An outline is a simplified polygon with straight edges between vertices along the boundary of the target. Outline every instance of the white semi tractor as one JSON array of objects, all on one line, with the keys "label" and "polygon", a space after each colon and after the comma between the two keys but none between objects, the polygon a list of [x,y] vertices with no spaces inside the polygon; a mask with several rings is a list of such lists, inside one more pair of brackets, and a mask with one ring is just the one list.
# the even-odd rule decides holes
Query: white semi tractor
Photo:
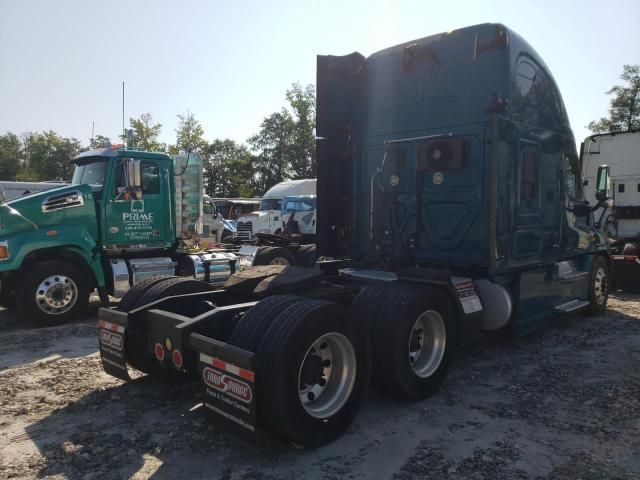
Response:
[{"label": "white semi tractor", "polygon": [[640,131],[629,131],[598,134],[586,138],[582,144],[581,155],[583,176],[584,198],[590,203],[596,202],[596,181],[599,165],[605,165],[609,170],[610,184],[606,187],[610,193],[610,203],[602,218],[601,226],[609,237],[612,251],[613,279],[616,287],[627,290],[640,290]]},{"label": "white semi tractor", "polygon": [[[299,205],[309,206],[309,201],[313,202],[313,210],[304,212],[305,220],[309,220],[309,227],[301,227],[310,235],[315,235],[315,210],[316,179],[301,179],[299,180],[288,180],[280,183],[268,190],[262,198],[258,210],[238,218],[236,238],[246,241],[255,239],[256,234],[281,234],[285,232],[286,224],[291,215],[291,210],[286,211],[282,208],[286,206],[283,202],[288,199],[290,208],[295,206],[295,197],[303,197],[307,200],[299,200]],[[300,226],[302,216],[298,216],[297,221]]]}]

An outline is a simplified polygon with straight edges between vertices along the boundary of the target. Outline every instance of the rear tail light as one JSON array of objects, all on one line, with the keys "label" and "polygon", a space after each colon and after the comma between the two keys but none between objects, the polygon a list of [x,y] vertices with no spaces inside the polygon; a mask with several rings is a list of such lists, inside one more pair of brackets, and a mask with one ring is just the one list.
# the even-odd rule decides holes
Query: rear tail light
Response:
[{"label": "rear tail light", "polygon": [[160,343],[156,343],[154,348],[154,352],[156,357],[159,361],[163,361],[165,356],[165,351],[163,347]]},{"label": "rear tail light", "polygon": [[183,362],[183,358],[181,352],[178,350],[174,350],[172,353],[172,361],[176,368],[180,369],[182,366]]}]

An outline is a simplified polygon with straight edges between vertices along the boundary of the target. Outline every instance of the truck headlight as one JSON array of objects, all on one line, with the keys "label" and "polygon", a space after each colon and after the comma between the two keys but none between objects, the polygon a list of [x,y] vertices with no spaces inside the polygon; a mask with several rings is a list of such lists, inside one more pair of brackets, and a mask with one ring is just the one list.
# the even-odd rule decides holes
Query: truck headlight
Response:
[{"label": "truck headlight", "polygon": [[5,261],[9,259],[8,241],[0,241],[0,261]]}]

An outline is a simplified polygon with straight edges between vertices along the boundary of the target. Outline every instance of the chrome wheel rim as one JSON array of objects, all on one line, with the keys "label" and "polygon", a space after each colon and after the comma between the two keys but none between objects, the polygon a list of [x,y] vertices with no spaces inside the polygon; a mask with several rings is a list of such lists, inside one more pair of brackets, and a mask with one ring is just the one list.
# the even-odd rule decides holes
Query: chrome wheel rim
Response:
[{"label": "chrome wheel rim", "polygon": [[349,398],[356,380],[356,356],[352,343],[343,335],[336,332],[324,334],[315,340],[307,351],[299,368],[298,381],[298,392],[301,403],[306,412],[313,417],[323,419],[330,417],[336,413],[342,408]]},{"label": "chrome wheel rim", "polygon": [[37,288],[35,295],[36,304],[41,311],[48,315],[59,315],[67,312],[72,309],[76,302],[78,297],[78,288],[74,281],[69,277],[62,275],[52,275],[43,280]]},{"label": "chrome wheel rim", "polygon": [[594,296],[596,301],[598,305],[602,305],[606,299],[608,295],[608,280],[606,272],[603,267],[599,267],[596,271],[594,278]]},{"label": "chrome wheel rim", "polygon": [[413,371],[418,377],[425,378],[433,375],[440,365],[442,361],[446,347],[446,327],[442,316],[437,312],[433,310],[422,312],[416,320],[411,330],[409,337],[409,345],[408,352],[409,362]]},{"label": "chrome wheel rim", "polygon": [[290,263],[286,258],[282,257],[275,257],[270,263],[271,265],[290,266]]}]

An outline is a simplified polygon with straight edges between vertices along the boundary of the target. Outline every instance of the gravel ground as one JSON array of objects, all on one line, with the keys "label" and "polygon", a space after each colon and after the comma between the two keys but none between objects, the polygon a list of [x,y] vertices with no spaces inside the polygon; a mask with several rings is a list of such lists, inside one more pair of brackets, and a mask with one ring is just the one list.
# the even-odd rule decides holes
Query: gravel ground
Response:
[{"label": "gravel ground", "polygon": [[546,478],[551,479],[640,478],[640,294],[611,297],[607,314],[597,318],[578,316],[557,320],[554,325],[522,339],[488,338],[481,344],[461,351],[442,390],[428,401],[401,404],[373,394],[347,434],[328,446],[312,450],[299,450],[270,438],[256,448],[218,430],[198,407],[201,397],[196,384],[170,388],[142,375],[127,384],[103,374],[97,350],[95,311],[79,322],[59,327],[23,329],[7,311],[0,311],[0,478],[140,479],[144,478],[305,479],[379,478],[384,479],[511,479]]}]

